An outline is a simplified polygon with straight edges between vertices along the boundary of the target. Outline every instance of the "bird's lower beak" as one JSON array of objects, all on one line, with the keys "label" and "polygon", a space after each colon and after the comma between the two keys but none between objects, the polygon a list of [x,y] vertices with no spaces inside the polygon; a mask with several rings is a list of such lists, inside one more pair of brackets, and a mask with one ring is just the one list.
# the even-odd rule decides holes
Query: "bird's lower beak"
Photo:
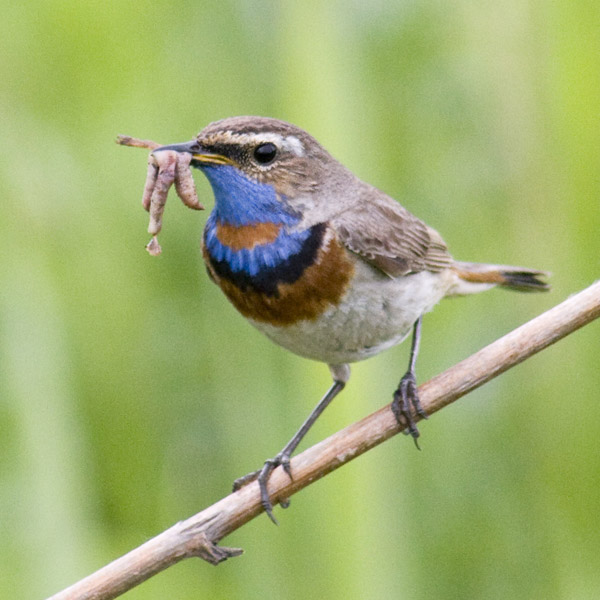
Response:
[{"label": "bird's lower beak", "polygon": [[230,165],[234,164],[232,160],[227,157],[210,151],[195,140],[191,140],[193,141],[177,144],[161,146],[152,151],[153,154],[158,152],[168,150],[183,153],[188,153],[192,154],[192,163],[226,165]]}]

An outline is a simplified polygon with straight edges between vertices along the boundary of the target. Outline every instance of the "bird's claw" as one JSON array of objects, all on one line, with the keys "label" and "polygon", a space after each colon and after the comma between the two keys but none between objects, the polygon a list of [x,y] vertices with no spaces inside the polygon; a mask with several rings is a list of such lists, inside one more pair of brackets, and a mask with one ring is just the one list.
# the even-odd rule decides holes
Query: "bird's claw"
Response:
[{"label": "bird's claw", "polygon": [[261,472],[260,470],[256,470],[256,471],[249,473],[244,476],[237,478],[234,482],[232,491],[235,492],[256,480]]},{"label": "bird's claw", "polygon": [[[293,480],[290,463],[290,455],[281,453],[271,459],[266,460],[262,468],[237,479],[234,481],[233,488],[234,492],[256,480],[258,481],[262,506],[269,517],[274,524],[279,524],[273,514],[273,506],[268,491],[267,485],[273,471],[280,465],[292,481]],[[282,499],[278,503],[284,508],[289,507],[289,499]]]},{"label": "bird's claw", "polygon": [[394,394],[393,401],[391,407],[394,414],[399,425],[404,427],[404,433],[412,436],[415,442],[416,447],[419,448],[417,440],[420,434],[413,416],[413,411],[420,417],[424,419],[429,418],[420,403],[415,375],[410,371],[403,376],[397,389]]}]

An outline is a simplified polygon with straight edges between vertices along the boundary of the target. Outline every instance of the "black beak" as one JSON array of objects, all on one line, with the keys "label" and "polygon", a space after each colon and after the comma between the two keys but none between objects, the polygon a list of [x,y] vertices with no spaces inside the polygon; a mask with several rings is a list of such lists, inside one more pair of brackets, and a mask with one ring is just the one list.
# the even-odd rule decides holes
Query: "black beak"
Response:
[{"label": "black beak", "polygon": [[156,148],[152,153],[167,150],[183,153],[187,153],[194,154],[200,153],[203,149],[201,145],[195,140],[191,140],[193,141],[177,144],[167,145]]},{"label": "black beak", "polygon": [[178,144],[162,146],[153,150],[153,154],[160,151],[173,151],[181,153],[188,153],[192,154],[192,165],[199,168],[202,165],[234,165],[235,163],[227,157],[217,153],[212,152],[195,140]]}]

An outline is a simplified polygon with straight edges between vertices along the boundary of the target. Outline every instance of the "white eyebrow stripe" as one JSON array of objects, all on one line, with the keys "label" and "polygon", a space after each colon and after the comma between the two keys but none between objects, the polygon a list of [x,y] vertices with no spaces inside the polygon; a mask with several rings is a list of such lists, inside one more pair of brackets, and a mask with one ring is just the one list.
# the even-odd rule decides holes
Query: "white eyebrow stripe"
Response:
[{"label": "white eyebrow stripe", "polygon": [[301,141],[295,136],[289,135],[283,139],[282,146],[297,156],[301,157],[304,156],[304,147]]},{"label": "white eyebrow stripe", "polygon": [[291,152],[297,156],[302,157],[305,153],[303,144],[297,137],[292,135],[286,136],[271,132],[251,134],[241,134],[230,131],[223,131],[208,137],[206,141],[210,143],[228,142],[235,143],[242,145],[248,144],[267,143],[272,143],[283,149]]}]

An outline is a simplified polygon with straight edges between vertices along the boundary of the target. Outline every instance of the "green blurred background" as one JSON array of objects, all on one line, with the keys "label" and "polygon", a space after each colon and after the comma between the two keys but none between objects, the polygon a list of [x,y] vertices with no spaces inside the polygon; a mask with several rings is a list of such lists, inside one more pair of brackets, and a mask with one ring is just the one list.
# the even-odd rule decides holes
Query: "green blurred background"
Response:
[{"label": "green blurred background", "polygon": [[[253,330],[208,280],[197,249],[207,213],[193,213],[172,197],[166,212],[160,259],[145,253],[147,215],[140,207],[147,152],[116,146],[113,140],[119,132],[168,143],[188,140],[209,122],[230,115],[257,114],[286,119],[308,130],[358,175],[388,192],[442,233],[456,258],[521,264],[553,271],[553,292],[546,295],[515,295],[500,291],[443,303],[426,319],[418,375],[425,380],[597,279],[600,265],[600,4],[595,0],[444,2],[327,1],[37,1],[21,4],[3,0],[0,30],[1,191],[0,333],[0,595],[9,598],[41,598],[54,593],[228,493],[231,482],[279,450],[330,383],[327,367],[285,353]],[[599,327],[596,322],[438,414],[422,426],[422,453],[400,435],[293,498],[289,511],[276,510],[279,528],[262,516],[223,541],[244,548],[246,555],[215,568],[199,561],[184,561],[127,594],[130,599],[195,598],[370,598],[598,598],[600,594],[600,410]],[[311,444],[388,402],[407,361],[407,346],[354,366],[351,384],[309,434]],[[212,207],[210,186],[195,172],[200,198]]]}]

